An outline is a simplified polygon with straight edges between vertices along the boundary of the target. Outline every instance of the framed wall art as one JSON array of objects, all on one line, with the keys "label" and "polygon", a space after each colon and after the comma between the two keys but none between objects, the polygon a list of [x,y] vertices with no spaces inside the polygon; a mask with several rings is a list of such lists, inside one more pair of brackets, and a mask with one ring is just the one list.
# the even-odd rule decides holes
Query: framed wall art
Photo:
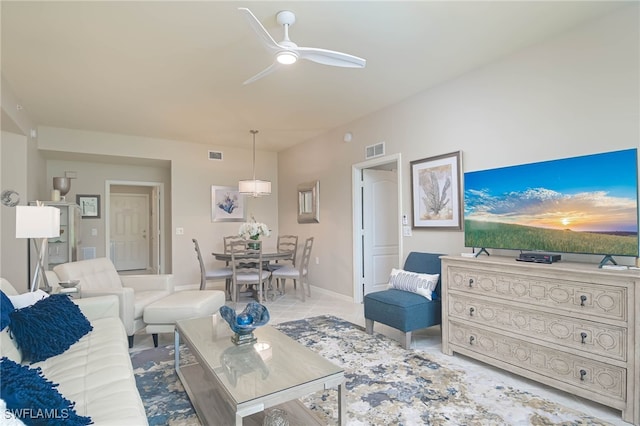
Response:
[{"label": "framed wall art", "polygon": [[304,183],[298,185],[298,223],[319,223],[319,182],[317,179],[316,181]]},{"label": "framed wall art", "polygon": [[244,195],[240,194],[237,187],[217,186],[211,186],[211,218],[212,222],[223,222],[227,221],[232,222],[236,221],[241,222],[245,221]]},{"label": "framed wall art", "polygon": [[84,219],[100,218],[100,195],[85,195],[77,194],[76,197],[76,202],[80,207],[81,217]]},{"label": "framed wall art", "polygon": [[462,230],[461,165],[461,151],[450,153],[410,162],[411,173],[413,229]]}]

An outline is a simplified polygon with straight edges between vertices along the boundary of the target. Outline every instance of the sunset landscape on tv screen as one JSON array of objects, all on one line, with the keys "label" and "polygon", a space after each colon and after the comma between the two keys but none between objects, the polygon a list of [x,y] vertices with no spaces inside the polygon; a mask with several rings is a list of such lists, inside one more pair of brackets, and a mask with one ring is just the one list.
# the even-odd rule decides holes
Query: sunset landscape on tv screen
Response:
[{"label": "sunset landscape on tv screen", "polygon": [[637,148],[619,151],[464,173],[464,207],[465,247],[506,249],[628,256],[638,256],[638,183]]}]

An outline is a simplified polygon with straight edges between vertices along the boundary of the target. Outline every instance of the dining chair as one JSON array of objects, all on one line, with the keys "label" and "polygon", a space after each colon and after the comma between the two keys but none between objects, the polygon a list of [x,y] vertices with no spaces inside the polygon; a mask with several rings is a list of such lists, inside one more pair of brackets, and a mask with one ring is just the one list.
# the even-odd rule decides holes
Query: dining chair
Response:
[{"label": "dining chair", "polygon": [[[272,272],[289,264],[295,267],[296,263],[296,257],[298,245],[298,235],[279,235],[277,241],[277,253],[291,253],[290,257],[280,260],[276,260],[275,263],[270,263],[268,267]],[[279,291],[281,280],[284,287],[284,279],[278,279],[276,285]]]},{"label": "dining chair", "polygon": [[193,238],[192,240],[194,244],[200,268],[200,290],[206,290],[206,281],[212,281],[225,280],[226,291],[230,294],[230,285],[233,274],[232,270],[229,266],[206,270],[197,239]]},{"label": "dining chair", "polygon": [[311,296],[310,291],[310,285],[308,282],[308,269],[312,247],[313,245],[314,237],[308,237],[305,241],[302,253],[302,257],[297,267],[290,265],[286,265],[272,272],[272,277],[282,281],[283,285],[283,292],[284,294],[285,279],[294,279],[294,290],[296,287],[296,282],[300,280],[302,293],[302,300],[305,301],[305,290],[304,286],[306,281],[307,287],[307,292],[309,297]]},{"label": "dining chair", "polygon": [[258,302],[263,303],[265,300],[265,284],[268,284],[271,276],[271,272],[263,268],[262,251],[262,241],[258,240],[231,241],[229,250],[231,255],[232,281],[232,286],[231,291],[232,297],[232,301],[237,302],[239,298],[239,290],[242,285],[255,285],[256,289]]}]

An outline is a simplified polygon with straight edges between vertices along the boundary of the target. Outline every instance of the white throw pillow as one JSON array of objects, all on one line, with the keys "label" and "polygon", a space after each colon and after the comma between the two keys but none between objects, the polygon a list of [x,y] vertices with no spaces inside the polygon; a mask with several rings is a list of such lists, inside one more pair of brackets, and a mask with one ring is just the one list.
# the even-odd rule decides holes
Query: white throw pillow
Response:
[{"label": "white throw pillow", "polygon": [[439,274],[425,274],[412,272],[403,270],[399,270],[394,268],[391,272],[389,280],[389,286],[396,289],[413,292],[421,295],[429,300],[432,300],[432,293],[438,284]]},{"label": "white throw pillow", "polygon": [[30,292],[18,295],[8,295],[8,297],[12,303],[15,309],[21,309],[25,307],[30,306],[34,304],[38,301],[43,299],[49,297],[49,294],[40,289],[39,289],[34,292]]}]

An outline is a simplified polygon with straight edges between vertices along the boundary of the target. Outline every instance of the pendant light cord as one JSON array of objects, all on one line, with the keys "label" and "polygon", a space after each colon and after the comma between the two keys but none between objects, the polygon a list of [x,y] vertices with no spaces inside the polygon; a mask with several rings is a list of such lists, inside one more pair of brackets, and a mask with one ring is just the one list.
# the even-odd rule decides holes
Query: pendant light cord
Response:
[{"label": "pendant light cord", "polygon": [[256,179],[255,170],[255,160],[256,156],[255,141],[256,135],[258,132],[258,130],[250,130],[250,134],[251,132],[253,136],[253,179],[254,183]]}]

